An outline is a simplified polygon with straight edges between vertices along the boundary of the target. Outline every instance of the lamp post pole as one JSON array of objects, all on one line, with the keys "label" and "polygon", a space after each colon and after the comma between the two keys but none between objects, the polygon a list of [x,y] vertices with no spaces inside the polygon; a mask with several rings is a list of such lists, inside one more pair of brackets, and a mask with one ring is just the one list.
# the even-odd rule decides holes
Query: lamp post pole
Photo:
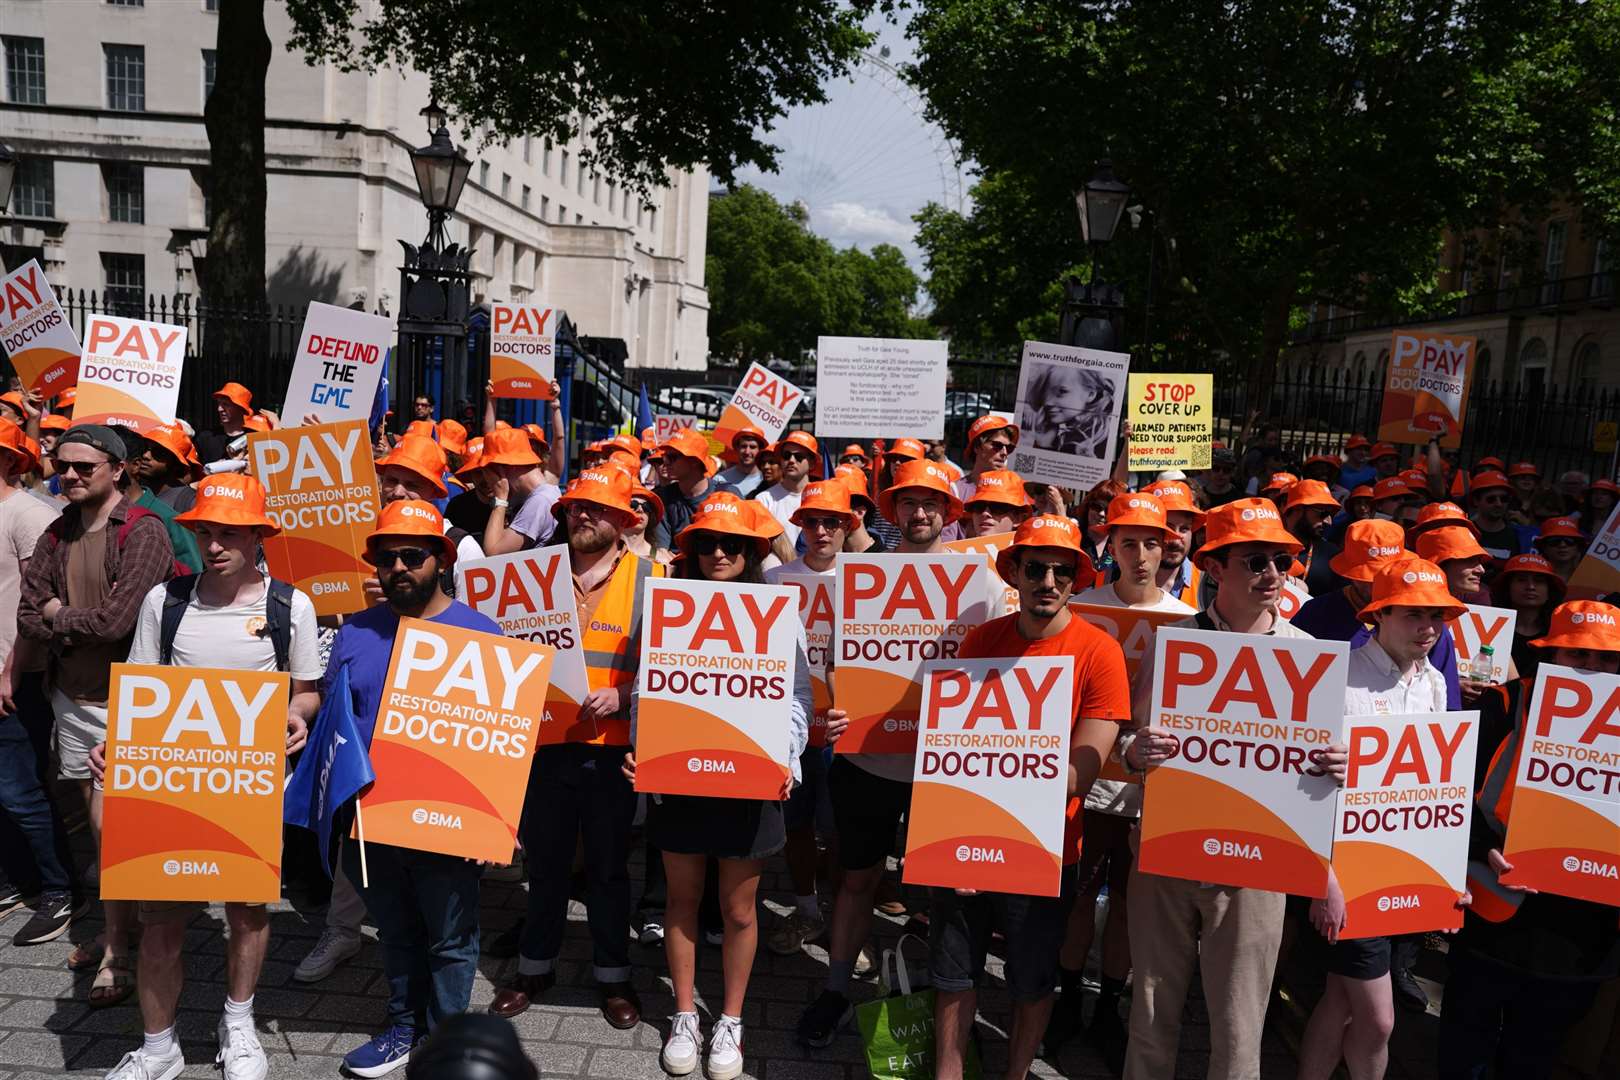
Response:
[{"label": "lamp post pole", "polygon": [[1096,280],[1096,254],[1100,246],[1110,242],[1129,202],[1129,187],[1115,178],[1109,161],[1102,160],[1092,178],[1074,194],[1083,240],[1093,254],[1093,280],[1087,284],[1071,277],[1066,283],[1060,323],[1061,343],[1107,351],[1120,351],[1125,300],[1122,288]]},{"label": "lamp post pole", "polygon": [[446,226],[457,205],[471,170],[471,161],[451,140],[447,125],[447,113],[434,101],[422,110],[430,137],[429,145],[410,151],[412,165],[428,220],[428,231],[420,247],[401,240],[404,256],[401,273],[398,344],[394,367],[396,414],[405,414],[404,404],[421,392],[433,397],[441,410],[468,391],[467,320],[470,304],[470,250],[450,241]]}]

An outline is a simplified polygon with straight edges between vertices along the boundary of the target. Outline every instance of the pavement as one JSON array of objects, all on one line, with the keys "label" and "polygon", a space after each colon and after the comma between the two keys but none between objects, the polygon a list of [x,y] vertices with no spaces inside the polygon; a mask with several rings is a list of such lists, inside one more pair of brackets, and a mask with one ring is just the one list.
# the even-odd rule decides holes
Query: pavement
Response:
[{"label": "pavement", "polygon": [[[140,1041],[141,1027],[135,1001],[98,1011],[84,1003],[90,977],[69,972],[64,965],[73,940],[90,940],[100,929],[99,913],[83,918],[58,942],[27,948],[13,947],[9,938],[26,916],[19,911],[0,923],[0,1080],[100,1076]],[[321,925],[284,902],[272,907],[272,944],[255,1001],[256,1020],[274,1079],[338,1076],[340,1058],[383,1026],[386,989],[373,928],[363,951],[318,985],[294,982],[291,972],[316,939]],[[590,944],[583,905],[573,903],[555,990],[513,1023],[527,1051],[545,1077],[660,1080],[660,1042],[674,1004],[664,972],[662,948],[631,947],[646,1020],[634,1030],[615,1031],[601,1018],[589,974]],[[824,1050],[798,1046],[792,1032],[803,1009],[822,988],[826,954],[815,945],[792,957],[777,957],[764,948],[763,935],[744,1011],[746,1074],[752,1080],[860,1080],[868,1075],[860,1040],[851,1028]],[[197,916],[186,933],[186,983],[177,1026],[188,1064],[183,1077],[214,1077],[215,1034],[224,996],[223,910],[216,906]],[[981,995],[978,1031],[987,1076],[1004,1071],[1008,1009],[999,958],[991,957],[988,989]],[[1077,1039],[1034,1069],[1034,1076],[1107,1080],[1111,1075],[1096,1052]],[[1208,1014],[1200,998],[1189,1002],[1177,1077],[1202,1077],[1208,1064]],[[486,881],[482,893],[483,932],[491,936],[517,920],[527,897],[521,886]],[[763,932],[791,899],[784,866],[778,858],[769,863],[761,884]],[[698,964],[699,1009],[707,1025],[720,994],[719,949],[704,947]],[[1263,1076],[1293,1077],[1294,1060],[1278,1026],[1267,1033]],[[514,962],[484,958],[472,995],[472,1009],[483,1009]],[[904,920],[878,916],[877,942],[892,948]],[[877,996],[870,982],[856,984],[858,1000]],[[639,894],[641,844],[631,871]]]}]

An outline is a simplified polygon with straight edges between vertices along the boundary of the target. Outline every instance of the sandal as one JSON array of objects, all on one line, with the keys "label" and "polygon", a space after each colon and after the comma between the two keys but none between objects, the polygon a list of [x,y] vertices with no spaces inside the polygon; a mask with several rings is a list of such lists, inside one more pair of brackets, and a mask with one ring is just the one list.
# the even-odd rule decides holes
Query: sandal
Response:
[{"label": "sandal", "polygon": [[92,1008],[107,1008],[121,1004],[133,994],[135,978],[129,955],[115,956],[109,953],[102,958],[90,988],[87,1000]]},{"label": "sandal", "polygon": [[91,941],[78,943],[67,960],[67,968],[72,971],[80,971],[98,967],[105,952],[105,942],[99,939],[92,939]]}]

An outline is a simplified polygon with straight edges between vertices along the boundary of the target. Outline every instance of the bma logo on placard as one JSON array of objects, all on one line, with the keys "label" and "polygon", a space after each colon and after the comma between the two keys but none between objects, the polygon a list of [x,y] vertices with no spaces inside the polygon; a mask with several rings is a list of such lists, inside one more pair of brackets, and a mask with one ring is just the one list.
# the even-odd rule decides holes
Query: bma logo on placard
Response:
[{"label": "bma logo on placard", "polygon": [[914,732],[917,728],[917,721],[913,719],[904,719],[892,717],[886,717],[881,725],[885,732]]},{"label": "bma logo on placard", "polygon": [[1002,849],[981,847],[969,845],[959,845],[955,850],[957,862],[987,863],[1006,864],[1006,859]]},{"label": "bma logo on placard", "polygon": [[427,825],[456,830],[463,830],[463,824],[460,815],[448,814],[437,811],[431,811],[422,807],[414,808],[411,814],[411,819],[414,824],[421,825]]},{"label": "bma logo on placard", "polygon": [[1383,895],[1378,898],[1376,904],[1378,910],[1382,912],[1418,909],[1421,905],[1418,895],[1413,894],[1407,895]]},{"label": "bma logo on placard", "polygon": [[1562,862],[1562,867],[1567,872],[1599,877],[1614,880],[1620,880],[1620,867],[1612,863],[1606,863],[1595,860],[1566,856]]},{"label": "bma logo on placard", "polygon": [[1262,849],[1258,843],[1252,844],[1230,841],[1223,841],[1214,837],[1204,839],[1201,850],[1208,856],[1223,856],[1233,858],[1240,858],[1252,861],[1263,861]]},{"label": "bma logo on placard", "polygon": [[716,773],[735,774],[736,770],[734,763],[728,760],[708,759],[693,756],[687,760],[687,767],[690,773]]},{"label": "bma logo on placard", "polygon": [[203,861],[168,859],[163,864],[162,869],[165,876],[219,876],[220,872],[217,862]]}]

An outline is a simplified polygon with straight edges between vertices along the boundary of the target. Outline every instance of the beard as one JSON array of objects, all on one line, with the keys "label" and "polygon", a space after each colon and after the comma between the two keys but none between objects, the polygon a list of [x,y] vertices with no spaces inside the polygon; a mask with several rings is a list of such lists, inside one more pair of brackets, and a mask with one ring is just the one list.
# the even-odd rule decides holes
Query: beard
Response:
[{"label": "beard", "polygon": [[438,584],[436,577],[432,577],[418,584],[407,572],[400,572],[391,577],[385,582],[380,582],[384,596],[391,608],[397,612],[422,610],[432,598]]},{"label": "beard", "polygon": [[612,545],[616,537],[606,529],[596,526],[582,526],[569,531],[568,544],[571,550],[587,555],[599,553]]}]

